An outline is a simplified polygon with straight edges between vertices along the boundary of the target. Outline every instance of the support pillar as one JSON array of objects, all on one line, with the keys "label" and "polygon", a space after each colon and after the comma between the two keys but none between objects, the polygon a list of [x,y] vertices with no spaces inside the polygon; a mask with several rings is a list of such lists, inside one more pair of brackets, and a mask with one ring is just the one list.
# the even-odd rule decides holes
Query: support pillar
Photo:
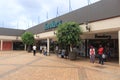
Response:
[{"label": "support pillar", "polygon": [[74,51],[72,50],[72,46],[70,46],[70,52]]},{"label": "support pillar", "polygon": [[50,45],[49,39],[50,40],[51,39],[47,38],[47,55],[50,55],[49,51]]},{"label": "support pillar", "polygon": [[89,53],[88,44],[88,39],[85,40],[85,45],[83,45],[85,48],[85,57],[86,59]]},{"label": "support pillar", "polygon": [[26,51],[26,47],[27,47],[25,43],[24,48],[25,52]]},{"label": "support pillar", "polygon": [[119,49],[118,47],[119,51],[119,67],[120,65],[120,31],[118,31],[118,45]]},{"label": "support pillar", "polygon": [[14,50],[13,47],[14,47],[13,43],[14,43],[12,40],[12,50]]},{"label": "support pillar", "polygon": [[3,49],[3,40],[1,40],[1,46],[0,44],[1,48],[0,50],[2,51]]}]

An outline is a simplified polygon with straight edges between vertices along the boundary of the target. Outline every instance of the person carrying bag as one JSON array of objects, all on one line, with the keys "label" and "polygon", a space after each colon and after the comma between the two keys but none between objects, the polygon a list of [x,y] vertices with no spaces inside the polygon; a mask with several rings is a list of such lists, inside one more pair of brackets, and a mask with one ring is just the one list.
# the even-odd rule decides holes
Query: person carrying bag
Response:
[{"label": "person carrying bag", "polygon": [[104,47],[103,49],[102,45],[100,45],[98,50],[99,58],[99,64],[103,64],[102,65],[104,64],[104,58],[102,57],[105,57],[103,51],[104,53]]},{"label": "person carrying bag", "polygon": [[89,50],[90,54],[89,52],[90,56],[90,62],[94,63],[95,61],[95,50],[93,46],[90,46],[90,52]]}]

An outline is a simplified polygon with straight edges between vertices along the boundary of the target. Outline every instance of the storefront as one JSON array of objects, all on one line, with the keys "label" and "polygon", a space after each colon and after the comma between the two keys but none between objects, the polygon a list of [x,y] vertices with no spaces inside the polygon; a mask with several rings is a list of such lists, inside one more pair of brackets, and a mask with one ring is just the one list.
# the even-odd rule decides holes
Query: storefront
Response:
[{"label": "storefront", "polygon": [[23,42],[18,41],[14,41],[13,44],[13,50],[24,50],[25,44],[24,46]]},{"label": "storefront", "polygon": [[2,50],[12,50],[12,41],[3,41]]},{"label": "storefront", "polygon": [[[93,45],[96,49],[97,51],[99,44],[102,44],[103,46],[104,47],[108,45],[109,44],[110,49],[111,47],[112,57],[117,58],[119,58],[119,66],[120,64],[120,7],[119,9],[120,5],[119,6],[120,1],[118,0],[101,0],[101,1],[90,5],[76,10],[67,14],[60,16],[37,25],[25,30],[12,30],[4,29],[0,30],[0,38],[1,42],[0,43],[1,46],[0,47],[1,50],[15,50],[22,49],[23,51],[23,47],[26,47],[21,43],[17,42],[13,42],[13,43],[10,41],[16,41],[17,38],[15,38],[22,35],[25,31],[33,33],[36,41],[37,46],[37,50],[41,49],[40,48],[40,46],[46,46],[47,50],[48,53],[54,50],[55,46],[56,37],[55,32],[56,27],[60,24],[71,21],[79,23],[83,31],[83,35],[81,35],[83,42],[80,46],[80,50],[82,54],[82,56],[89,56],[88,51],[90,45]],[[6,33],[3,35],[7,35],[7,37],[2,35],[4,34],[2,33]],[[21,37],[17,40],[21,41]],[[8,42],[4,41],[7,40],[8,40]],[[88,24],[85,24],[86,23]],[[18,46],[19,45],[21,46]]]},{"label": "storefront", "polygon": [[[41,49],[39,48],[44,49],[42,48],[47,47],[47,39],[43,39],[39,40],[36,40],[36,46],[38,51]],[[56,44],[56,42],[51,39],[49,41],[49,51],[50,53],[54,53],[55,48]]]}]

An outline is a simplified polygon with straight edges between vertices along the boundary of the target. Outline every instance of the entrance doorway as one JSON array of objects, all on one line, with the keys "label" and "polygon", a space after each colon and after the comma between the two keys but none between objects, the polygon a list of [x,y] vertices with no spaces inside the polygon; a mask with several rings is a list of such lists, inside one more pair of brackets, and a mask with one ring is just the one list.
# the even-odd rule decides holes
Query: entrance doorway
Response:
[{"label": "entrance doorway", "polygon": [[[40,46],[42,48],[47,47],[47,39],[43,39],[36,41],[37,43],[36,42],[37,50],[40,50]],[[50,38],[49,45],[49,49],[52,54],[54,51],[55,46],[55,42],[51,39]]]},{"label": "entrance doorway", "polygon": [[24,50],[24,46],[23,42],[13,42],[13,50]]},{"label": "entrance doorway", "polygon": [[109,61],[115,61],[116,62],[117,60],[117,63],[119,58],[118,47],[118,40],[116,39],[89,39],[88,42],[88,46],[93,45],[94,46],[96,50],[96,54],[97,54],[97,50],[98,50],[100,43],[104,48],[104,53],[106,53],[106,50],[108,46],[110,49],[110,56],[111,60]]}]

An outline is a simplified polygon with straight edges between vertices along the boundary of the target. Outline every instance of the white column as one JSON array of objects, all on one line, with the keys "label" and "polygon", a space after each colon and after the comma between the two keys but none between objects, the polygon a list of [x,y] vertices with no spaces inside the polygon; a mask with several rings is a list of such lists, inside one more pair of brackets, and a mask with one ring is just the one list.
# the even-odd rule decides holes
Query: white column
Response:
[{"label": "white column", "polygon": [[119,49],[118,47],[119,51],[119,67],[120,65],[120,31],[118,31],[118,45]]},{"label": "white column", "polygon": [[70,52],[72,52],[72,46],[70,44]]},{"label": "white column", "polygon": [[1,46],[0,44],[1,48],[0,50],[2,51],[3,49],[3,40],[1,40]]},{"label": "white column", "polygon": [[14,42],[12,40],[12,51],[13,49],[13,44]]},{"label": "white column", "polygon": [[49,40],[49,38],[47,38],[47,54],[50,55],[49,50],[50,45]]},{"label": "white column", "polygon": [[26,43],[24,46],[24,50],[26,51]]}]

